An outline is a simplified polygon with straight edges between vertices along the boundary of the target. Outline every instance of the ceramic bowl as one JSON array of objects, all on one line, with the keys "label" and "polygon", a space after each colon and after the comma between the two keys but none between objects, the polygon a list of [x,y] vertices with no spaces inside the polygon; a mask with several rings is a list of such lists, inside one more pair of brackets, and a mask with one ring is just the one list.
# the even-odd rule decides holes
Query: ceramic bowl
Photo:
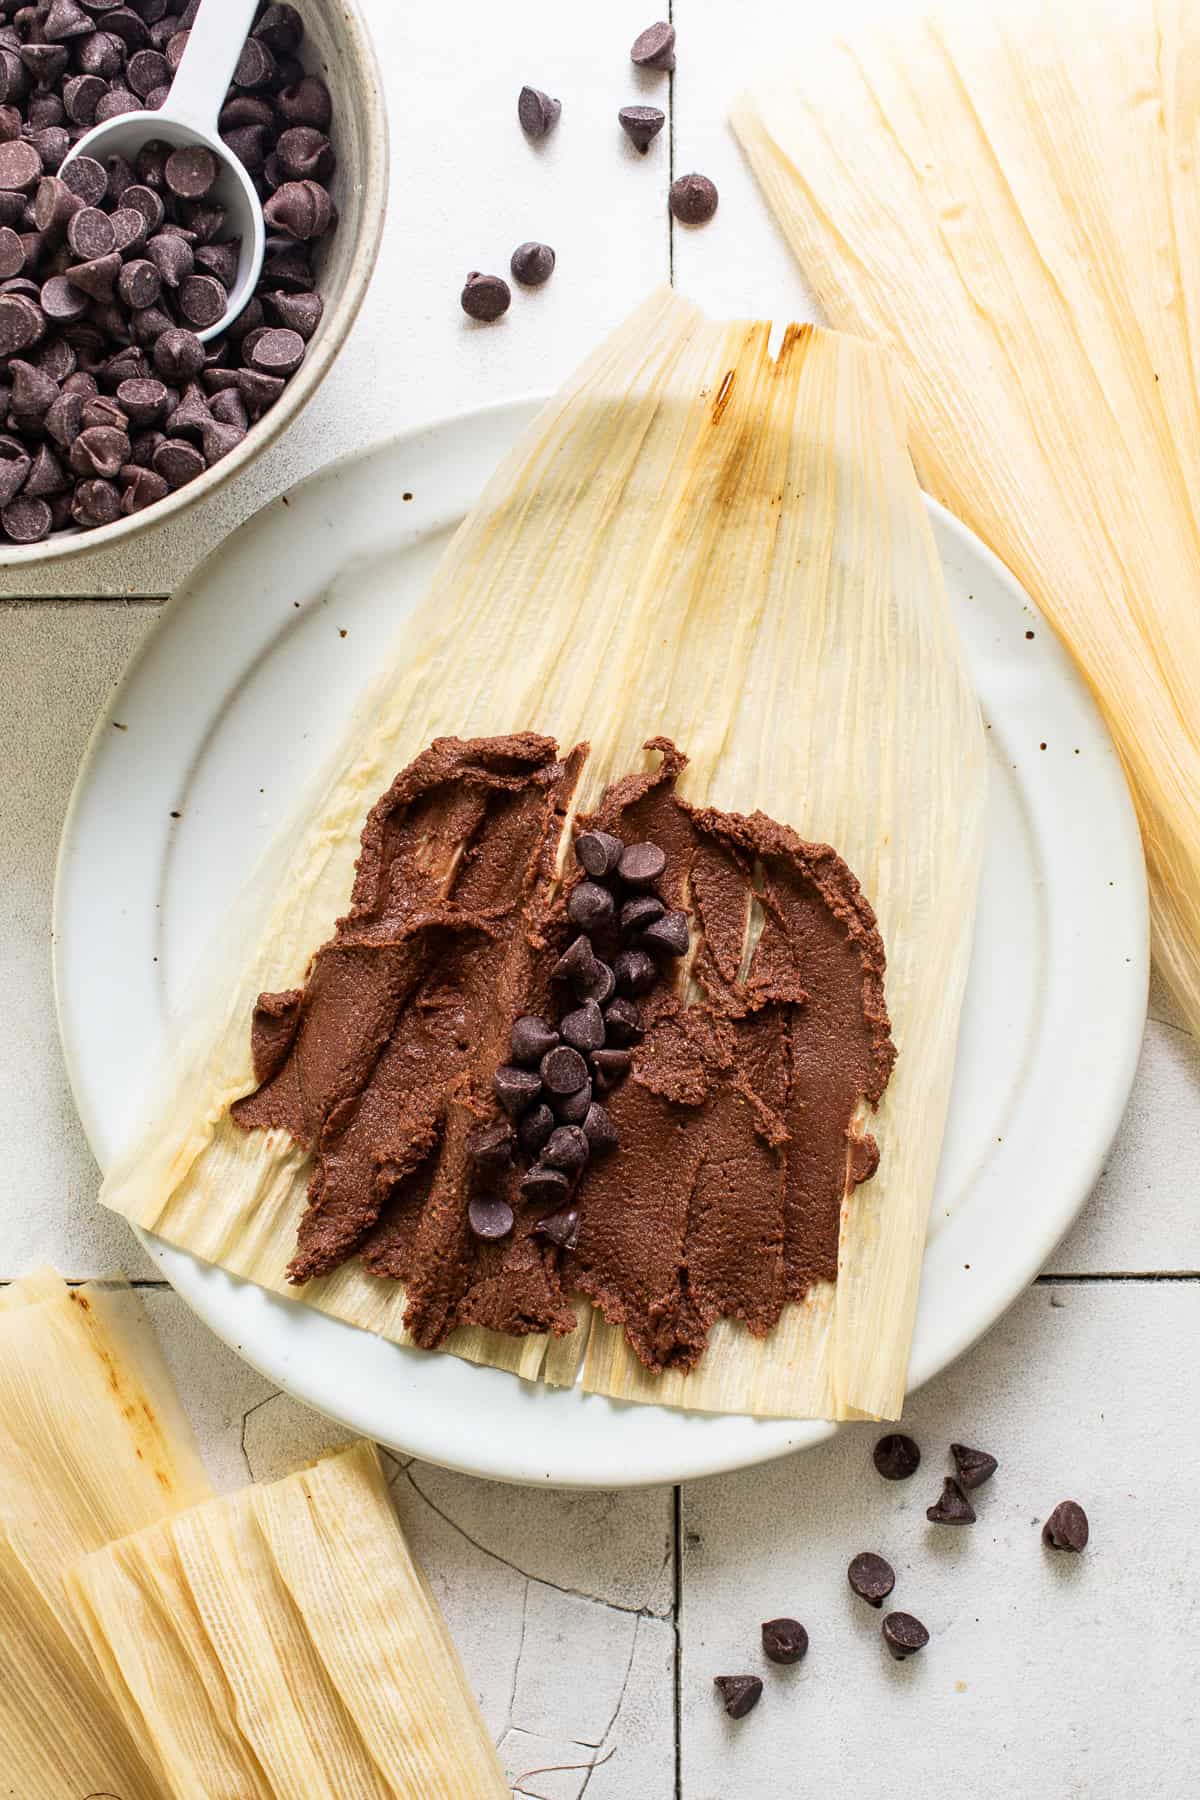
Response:
[{"label": "ceramic bowl", "polygon": [[377,256],[383,228],[388,180],[388,135],[381,76],[373,45],[356,0],[299,0],[306,31],[300,59],[310,72],[321,75],[330,88],[334,112],[332,135],[338,166],[330,189],[339,214],[338,225],[317,256],[317,270],[325,311],[301,366],[272,409],[256,422],[240,445],[196,479],[143,511],[90,531],[61,531],[33,545],[16,545],[0,540],[0,570],[34,566],[111,548],[146,531],[172,525],[186,509],[196,507],[243,470],[288,428],[315,392],[334,361],[361,305]]}]

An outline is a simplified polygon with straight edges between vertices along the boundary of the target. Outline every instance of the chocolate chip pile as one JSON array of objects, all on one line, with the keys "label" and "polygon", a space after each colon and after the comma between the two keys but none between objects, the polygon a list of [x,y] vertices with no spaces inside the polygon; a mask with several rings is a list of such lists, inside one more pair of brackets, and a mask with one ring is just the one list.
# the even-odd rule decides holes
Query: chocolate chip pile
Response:
[{"label": "chocolate chip pile", "polygon": [[97,0],[44,0],[21,6],[0,2],[0,536],[27,545],[69,525],[92,529],[141,510],[192,480],[239,444],[299,367],[323,313],[312,264],[313,247],[336,223],[327,187],[335,161],[328,134],[332,113],[329,90],[298,61],[304,25],[293,5],[265,4],[239,59],[219,121],[222,139],[248,170],[265,204],[266,258],[256,294],[227,332],[205,344],[198,335],[222,317],[237,271],[239,242],[225,238],[226,212],[215,198],[218,160],[207,148],[147,141],[133,163],[82,156],[61,167],[72,145],[96,124],[126,113],[163,105],[200,1],[136,0],[117,6]]},{"label": "chocolate chip pile", "polygon": [[[707,177],[694,172],[681,175],[671,183],[667,200],[671,214],[679,222],[693,227],[705,224],[715,215],[719,201],[717,186]],[[512,296],[508,283],[499,275],[470,271],[459,297],[463,311],[476,322],[493,323],[508,311]],[[676,67],[676,33],[673,24],[660,20],[640,32],[629,51],[632,63],[644,71],[670,74]],[[517,115],[521,129],[532,142],[543,140],[559,124],[563,102],[542,90],[526,84],[518,94]],[[617,116],[619,126],[635,149],[644,156],[663,128],[667,117],[661,108],[639,104],[620,107]],[[523,286],[539,286],[549,279],[555,264],[555,253],[549,245],[526,241],[513,252],[509,266],[514,279]]]},{"label": "chocolate chip pile", "polygon": [[[632,1049],[644,1035],[636,998],[649,992],[661,975],[659,959],[686,955],[691,937],[685,913],[669,910],[654,890],[666,867],[665,851],[651,842],[627,844],[612,834],[588,830],[575,839],[575,854],[584,873],[570,891],[565,913],[578,932],[551,972],[566,997],[557,1024],[532,1014],[518,1018],[511,1029],[510,1062],[495,1070],[493,1091],[508,1120],[475,1127],[468,1140],[474,1186],[468,1207],[469,1225],[480,1239],[502,1239],[515,1221],[511,1204],[494,1192],[519,1150],[528,1163],[517,1184],[521,1200],[544,1210],[533,1234],[556,1248],[572,1250],[578,1241],[579,1215],[573,1192],[590,1159],[618,1148],[618,1134],[607,1110],[595,1096],[612,1090],[631,1069]],[[622,946],[609,963],[597,955],[592,938],[599,933]]]},{"label": "chocolate chip pile", "polygon": [[[975,1522],[976,1514],[966,1495],[983,1486],[995,1473],[999,1463],[991,1453],[954,1442],[949,1448],[956,1474],[945,1478],[941,1497],[925,1511],[929,1523],[963,1525]],[[854,1595],[879,1611],[896,1586],[895,1570],[884,1557],[870,1550],[855,1555],[847,1567],[847,1582]],[[1048,1549],[1079,1554],[1086,1548],[1090,1532],[1086,1515],[1079,1503],[1069,1499],[1056,1506],[1043,1525],[1042,1542]],[[878,1440],[873,1449],[874,1466],[883,1479],[894,1482],[910,1479],[920,1466],[921,1452],[915,1441],[904,1433],[889,1433]],[[761,1628],[763,1654],[774,1664],[790,1664],[802,1660],[808,1649],[808,1632],[795,1619],[781,1618],[764,1622]],[[892,1659],[901,1662],[925,1648],[931,1636],[922,1622],[909,1612],[890,1611],[881,1622],[881,1638]],[[763,1694],[763,1681],[752,1673],[713,1677],[726,1713],[735,1720],[754,1709]]]}]

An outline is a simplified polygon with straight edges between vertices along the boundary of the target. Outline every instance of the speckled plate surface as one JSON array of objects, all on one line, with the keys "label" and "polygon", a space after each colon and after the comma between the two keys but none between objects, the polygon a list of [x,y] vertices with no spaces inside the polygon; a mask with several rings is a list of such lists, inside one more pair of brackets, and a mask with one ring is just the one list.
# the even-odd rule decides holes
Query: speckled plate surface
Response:
[{"label": "speckled plate surface", "polygon": [[[295,791],[329,747],[397,624],[423,589],[450,534],[537,403],[523,400],[448,420],[326,469],[240,528],[172,601],[96,727],[61,839],[53,954],[60,1025],[75,1098],[102,1167],[135,1122],[147,1076],[163,1048],[167,1015],[212,924],[237,890]],[[1126,1103],[1140,1044],[1149,972],[1145,878],[1136,820],[1112,745],[1080,678],[1018,584],[966,529],[930,502],[931,520],[988,726],[992,776],[983,885],[946,1142],[931,1219],[909,1385],[918,1386],[976,1341],[1037,1272],[1086,1199]],[[755,1463],[819,1441],[830,1425],[688,1414],[527,1385],[506,1374],[399,1347],[245,1283],[147,1236],[162,1271],[211,1328],[279,1386],[349,1426],[411,1455],[497,1479],[602,1488],[679,1480]]]}]

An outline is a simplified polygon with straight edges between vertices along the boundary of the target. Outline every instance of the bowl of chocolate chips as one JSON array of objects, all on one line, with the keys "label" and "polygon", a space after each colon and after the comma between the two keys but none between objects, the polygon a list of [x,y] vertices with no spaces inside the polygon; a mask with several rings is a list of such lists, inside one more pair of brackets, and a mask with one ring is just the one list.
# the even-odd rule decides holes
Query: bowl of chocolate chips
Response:
[{"label": "bowl of chocolate chips", "polygon": [[[0,0],[0,568],[78,554],[171,520],[245,467],[294,419],[328,371],[362,302],[382,235],[388,175],[387,132],[378,65],[355,0],[303,0],[299,6],[242,0]],[[195,110],[204,62],[213,99],[208,148],[170,122]],[[262,228],[251,247],[244,231],[246,176],[262,205]],[[223,37],[225,62],[199,53],[202,11],[206,47]]]}]

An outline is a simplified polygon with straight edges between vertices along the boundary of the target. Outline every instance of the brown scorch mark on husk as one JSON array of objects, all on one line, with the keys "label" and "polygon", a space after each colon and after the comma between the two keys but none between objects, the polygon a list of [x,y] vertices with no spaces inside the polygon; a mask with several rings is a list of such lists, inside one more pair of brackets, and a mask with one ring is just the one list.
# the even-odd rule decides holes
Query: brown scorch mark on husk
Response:
[{"label": "brown scorch mark on husk", "polygon": [[[350,910],[312,962],[304,990],[260,997],[252,1030],[258,1090],[233,1107],[243,1128],[283,1128],[314,1154],[313,1171],[291,1279],[302,1284],[357,1254],[372,1273],[404,1282],[413,1337],[431,1347],[462,1323],[518,1334],[573,1330],[572,1291],[592,1298],[651,1370],[693,1367],[717,1318],[734,1316],[761,1335],[816,1281],[836,1279],[840,1212],[847,1193],[872,1173],[879,1153],[857,1121],[881,1096],[894,1060],[883,990],[884,952],[871,909],[841,858],[760,814],[738,815],[688,805],[675,790],[687,759],[666,739],[651,740],[658,767],[616,781],[576,826],[664,847],[663,901],[692,915],[694,952],[641,1002],[645,1032],[628,1079],[604,1099],[621,1139],[616,1154],[588,1165],[576,1195],[582,1221],[577,1248],[558,1254],[531,1236],[537,1213],[516,1203],[515,1172],[499,1186],[518,1216],[510,1239],[484,1244],[468,1230],[466,1137],[471,1126],[498,1116],[491,1083],[517,1017],[562,1010],[549,973],[574,934],[564,908],[580,870],[557,871],[559,840],[588,747],[560,759],[553,741],[529,733],[467,742],[440,738],[399,776],[368,817]],[[616,933],[595,949],[611,961]]]}]

